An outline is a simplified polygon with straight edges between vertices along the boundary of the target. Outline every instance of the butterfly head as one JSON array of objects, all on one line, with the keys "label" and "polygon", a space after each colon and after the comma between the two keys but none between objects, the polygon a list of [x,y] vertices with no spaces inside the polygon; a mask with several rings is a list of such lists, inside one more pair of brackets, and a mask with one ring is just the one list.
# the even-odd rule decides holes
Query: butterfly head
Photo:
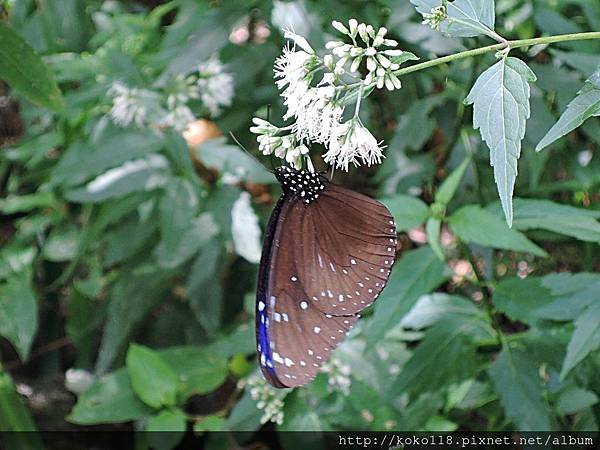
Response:
[{"label": "butterfly head", "polygon": [[324,181],[321,176],[317,173],[304,170],[298,170],[285,166],[280,166],[275,169],[275,176],[281,185],[283,190],[286,195],[291,195],[296,197],[304,203],[309,204],[318,199],[325,187]]}]

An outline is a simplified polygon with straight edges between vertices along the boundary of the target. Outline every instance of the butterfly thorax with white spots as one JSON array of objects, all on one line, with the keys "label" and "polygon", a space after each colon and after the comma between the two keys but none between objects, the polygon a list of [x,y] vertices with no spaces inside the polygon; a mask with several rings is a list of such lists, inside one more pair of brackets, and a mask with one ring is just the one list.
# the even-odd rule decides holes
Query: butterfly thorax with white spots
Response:
[{"label": "butterfly thorax with white spots", "polygon": [[319,198],[319,196],[325,188],[323,181],[318,173],[311,172],[306,170],[296,170],[285,166],[281,166],[275,169],[275,176],[280,183],[285,194],[294,196],[301,200],[304,204],[309,204]]}]

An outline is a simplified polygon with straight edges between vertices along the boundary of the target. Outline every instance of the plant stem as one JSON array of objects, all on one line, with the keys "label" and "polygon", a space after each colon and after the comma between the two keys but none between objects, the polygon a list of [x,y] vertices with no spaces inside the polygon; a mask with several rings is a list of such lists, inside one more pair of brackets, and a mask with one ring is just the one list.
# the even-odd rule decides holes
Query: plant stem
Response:
[{"label": "plant stem", "polygon": [[399,77],[404,75],[440,65],[463,59],[501,50],[507,48],[511,49],[525,47],[542,44],[550,44],[562,42],[577,41],[583,40],[600,39],[600,32],[588,32],[584,33],[579,33],[559,35],[535,38],[510,41],[470,50],[438,58],[395,71],[394,74]]}]

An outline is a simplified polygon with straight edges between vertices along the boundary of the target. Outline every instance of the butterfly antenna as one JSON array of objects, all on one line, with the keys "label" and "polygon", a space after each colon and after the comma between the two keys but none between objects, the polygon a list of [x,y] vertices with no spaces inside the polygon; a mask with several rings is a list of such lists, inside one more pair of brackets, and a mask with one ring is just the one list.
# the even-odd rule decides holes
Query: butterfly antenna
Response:
[{"label": "butterfly antenna", "polygon": [[235,136],[232,131],[229,134],[236,144],[244,151],[253,159],[259,164],[265,168],[268,172],[274,173],[274,170],[270,170],[255,156],[247,149],[243,145]]},{"label": "butterfly antenna", "polygon": [[330,181],[333,181],[334,174],[335,168],[335,167],[333,164],[331,167]]}]

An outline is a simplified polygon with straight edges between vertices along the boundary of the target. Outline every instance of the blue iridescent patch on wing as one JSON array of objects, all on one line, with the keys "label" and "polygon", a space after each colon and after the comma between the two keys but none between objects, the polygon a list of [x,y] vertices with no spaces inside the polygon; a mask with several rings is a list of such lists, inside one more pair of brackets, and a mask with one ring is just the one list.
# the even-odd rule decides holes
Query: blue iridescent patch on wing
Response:
[{"label": "blue iridescent patch on wing", "polygon": [[260,352],[259,363],[264,367],[266,367],[269,372],[275,374],[272,357],[271,345],[269,335],[269,324],[267,304],[263,294],[259,300],[257,306],[257,312],[258,316],[257,318],[259,342],[259,354]]}]

